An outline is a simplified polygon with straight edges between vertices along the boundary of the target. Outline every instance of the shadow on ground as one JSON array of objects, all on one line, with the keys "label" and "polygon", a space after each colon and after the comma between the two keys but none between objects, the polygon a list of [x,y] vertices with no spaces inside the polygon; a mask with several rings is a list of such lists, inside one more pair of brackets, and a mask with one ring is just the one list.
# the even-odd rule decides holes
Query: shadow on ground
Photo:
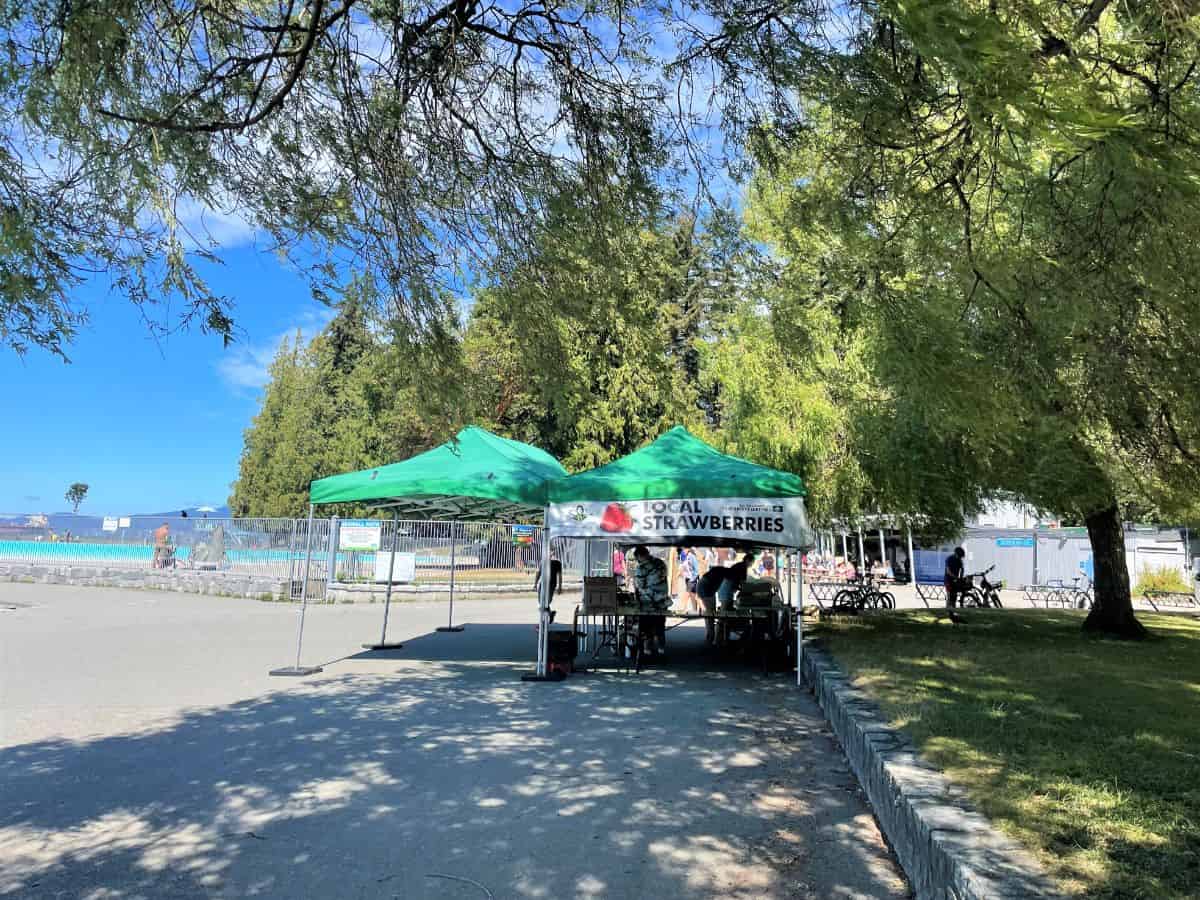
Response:
[{"label": "shadow on ground", "polygon": [[768,678],[736,667],[706,668],[698,633],[673,636],[673,651],[691,665],[632,674],[595,672],[557,684],[522,683],[534,637],[530,625],[470,625],[462,634],[433,634],[410,641],[401,651],[356,654],[310,682],[288,682],[275,692],[247,702],[184,712],[158,729],[82,742],[44,741],[0,751],[0,894],[28,897],[504,897],[641,898],[902,897],[907,895],[852,777],[815,708],[783,675]]}]

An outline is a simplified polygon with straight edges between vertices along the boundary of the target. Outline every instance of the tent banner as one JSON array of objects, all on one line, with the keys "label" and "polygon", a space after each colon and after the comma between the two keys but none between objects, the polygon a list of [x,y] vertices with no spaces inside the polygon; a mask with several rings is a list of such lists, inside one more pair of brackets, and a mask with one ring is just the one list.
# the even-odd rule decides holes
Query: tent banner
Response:
[{"label": "tent banner", "polygon": [[808,528],[803,497],[784,497],[780,498],[716,498],[567,503],[551,504],[547,510],[546,524],[553,535],[565,537],[600,537],[623,543],[687,537],[708,537],[737,540],[771,546],[803,547],[809,544],[811,535]]}]

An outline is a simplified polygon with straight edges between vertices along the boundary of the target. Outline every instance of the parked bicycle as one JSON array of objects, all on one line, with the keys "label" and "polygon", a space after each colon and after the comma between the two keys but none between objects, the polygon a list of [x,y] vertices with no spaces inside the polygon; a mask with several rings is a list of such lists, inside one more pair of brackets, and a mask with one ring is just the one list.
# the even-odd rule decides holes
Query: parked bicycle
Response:
[{"label": "parked bicycle", "polygon": [[1063,608],[1090,609],[1094,603],[1089,587],[1080,587],[1080,577],[1074,577],[1071,585],[1066,585],[1061,578],[1049,580],[1047,584],[1051,589],[1046,596],[1046,606],[1056,603]]},{"label": "parked bicycle", "polygon": [[[986,576],[995,569],[995,564],[980,572],[963,575],[962,582],[964,588],[959,595],[959,604],[964,608],[970,607],[979,608],[1002,608],[999,590],[1003,588],[1003,582],[991,583]],[[979,586],[975,585],[975,578],[980,578]]]},{"label": "parked bicycle", "polygon": [[865,573],[858,582],[849,587],[839,591],[834,597],[832,603],[832,611],[844,613],[857,613],[869,609],[894,609],[896,604],[895,596],[889,592],[880,590],[869,573]]}]

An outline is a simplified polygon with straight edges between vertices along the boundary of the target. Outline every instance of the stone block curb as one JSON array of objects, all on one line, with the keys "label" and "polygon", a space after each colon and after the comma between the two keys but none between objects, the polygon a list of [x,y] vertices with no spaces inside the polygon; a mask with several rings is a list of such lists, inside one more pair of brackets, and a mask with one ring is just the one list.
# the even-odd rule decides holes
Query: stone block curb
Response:
[{"label": "stone block curb", "polygon": [[1014,841],[998,832],[985,817],[967,805],[961,794],[939,771],[922,759],[905,733],[889,727],[876,705],[861,691],[854,688],[829,655],[811,641],[805,641],[802,666],[805,686],[814,693],[870,801],[879,822],[909,880],[917,900],[1008,900],[1061,897],[1035,858]]}]

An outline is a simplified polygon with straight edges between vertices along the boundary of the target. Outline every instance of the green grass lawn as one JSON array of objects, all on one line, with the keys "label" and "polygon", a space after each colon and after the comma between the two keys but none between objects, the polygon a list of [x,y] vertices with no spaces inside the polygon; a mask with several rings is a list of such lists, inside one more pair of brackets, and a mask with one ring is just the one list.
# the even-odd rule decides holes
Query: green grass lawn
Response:
[{"label": "green grass lawn", "polygon": [[1003,610],[967,612],[967,625],[956,628],[927,610],[820,624],[812,629],[859,685],[877,699],[892,721],[911,735],[925,756],[965,789],[975,805],[997,825],[1035,851],[1067,893],[1096,898],[1200,898],[1200,622],[1182,616],[1139,614],[1155,637],[1139,644],[1086,636],[1080,632],[1081,612]]}]

